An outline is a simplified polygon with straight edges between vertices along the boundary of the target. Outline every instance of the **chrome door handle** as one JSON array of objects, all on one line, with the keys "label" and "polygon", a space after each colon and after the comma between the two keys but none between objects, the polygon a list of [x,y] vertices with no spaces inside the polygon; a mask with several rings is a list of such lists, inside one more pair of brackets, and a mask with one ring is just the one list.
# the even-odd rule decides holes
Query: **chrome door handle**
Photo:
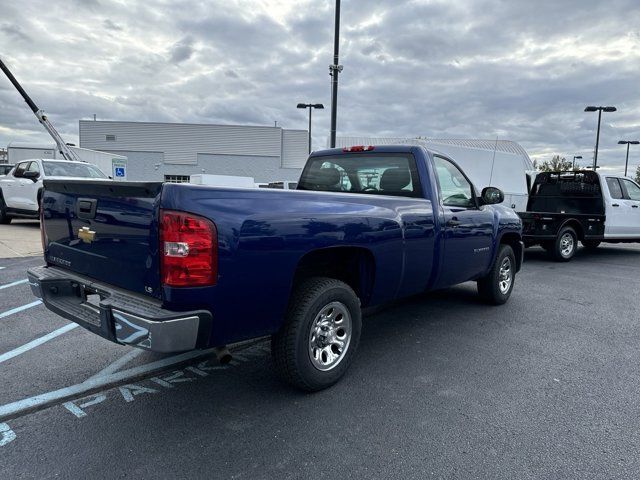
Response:
[{"label": "chrome door handle", "polygon": [[447,222],[447,226],[454,227],[456,227],[460,225],[461,223],[460,221],[453,219],[452,219]]}]

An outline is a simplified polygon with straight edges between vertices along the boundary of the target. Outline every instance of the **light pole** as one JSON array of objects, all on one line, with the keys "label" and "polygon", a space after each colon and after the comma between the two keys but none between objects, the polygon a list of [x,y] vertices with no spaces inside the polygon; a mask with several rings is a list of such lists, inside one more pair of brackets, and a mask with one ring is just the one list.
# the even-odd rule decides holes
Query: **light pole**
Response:
[{"label": "light pole", "polygon": [[600,127],[601,121],[601,116],[602,112],[613,112],[617,111],[617,108],[613,106],[605,106],[607,107],[599,106],[588,106],[583,110],[586,112],[593,112],[598,111],[598,121],[596,141],[595,152],[594,157],[594,161],[593,165],[595,170],[597,166],[597,162],[599,142]]},{"label": "light pole", "polygon": [[340,0],[336,0],[335,21],[334,46],[333,64],[329,66],[332,86],[331,109],[331,120],[330,143],[330,148],[335,148],[336,138],[337,110],[338,78],[339,73],[343,70],[343,66],[339,64],[339,38],[340,16]]},{"label": "light pole", "polygon": [[580,156],[573,156],[573,164],[572,169],[575,170],[575,160],[577,159],[581,159],[584,157]]},{"label": "light pole", "polygon": [[315,104],[307,103],[298,103],[297,106],[298,109],[302,109],[309,108],[309,121],[308,152],[311,153],[312,137],[311,133],[312,121],[312,109],[324,109],[324,105],[319,103]]},{"label": "light pole", "polygon": [[618,141],[618,144],[625,144],[627,145],[626,154],[625,167],[625,171],[624,176],[626,177],[627,176],[627,172],[629,155],[629,147],[632,143],[633,144],[635,145],[640,144],[640,141],[629,141],[622,140]]}]

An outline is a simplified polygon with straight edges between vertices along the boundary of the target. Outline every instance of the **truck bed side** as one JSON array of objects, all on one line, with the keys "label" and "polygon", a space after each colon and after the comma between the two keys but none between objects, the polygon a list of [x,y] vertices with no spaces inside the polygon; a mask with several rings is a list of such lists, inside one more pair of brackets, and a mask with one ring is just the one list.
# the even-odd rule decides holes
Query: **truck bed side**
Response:
[{"label": "truck bed side", "polygon": [[436,233],[431,201],[423,199],[297,191],[235,189],[166,184],[163,190],[161,205],[163,209],[179,209],[210,218],[218,227],[219,273],[217,286],[198,289],[163,288],[163,296],[168,308],[179,309],[181,305],[208,308],[214,313],[214,335],[228,342],[243,336],[269,334],[280,326],[296,274],[304,274],[304,266],[314,263],[345,272],[357,269],[363,302],[372,305],[427,289],[433,271]]}]

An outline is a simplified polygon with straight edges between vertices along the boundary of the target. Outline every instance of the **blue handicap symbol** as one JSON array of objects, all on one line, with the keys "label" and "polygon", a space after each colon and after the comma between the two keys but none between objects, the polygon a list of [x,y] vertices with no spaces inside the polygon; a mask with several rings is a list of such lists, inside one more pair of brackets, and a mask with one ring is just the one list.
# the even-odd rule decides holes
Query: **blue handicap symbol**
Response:
[{"label": "blue handicap symbol", "polygon": [[115,176],[118,177],[124,177],[125,175],[125,168],[123,167],[116,167],[115,170]]}]

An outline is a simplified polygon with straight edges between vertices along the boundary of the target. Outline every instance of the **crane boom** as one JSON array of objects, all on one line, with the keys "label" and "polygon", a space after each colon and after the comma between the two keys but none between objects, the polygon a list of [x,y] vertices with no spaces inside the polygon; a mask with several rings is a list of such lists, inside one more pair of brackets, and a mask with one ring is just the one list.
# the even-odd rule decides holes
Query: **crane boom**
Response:
[{"label": "crane boom", "polygon": [[60,153],[66,160],[75,161],[82,161],[78,155],[67,145],[48,119],[43,110],[39,109],[20,84],[8,68],[0,57],[0,68],[18,91],[39,121],[54,140]]}]

